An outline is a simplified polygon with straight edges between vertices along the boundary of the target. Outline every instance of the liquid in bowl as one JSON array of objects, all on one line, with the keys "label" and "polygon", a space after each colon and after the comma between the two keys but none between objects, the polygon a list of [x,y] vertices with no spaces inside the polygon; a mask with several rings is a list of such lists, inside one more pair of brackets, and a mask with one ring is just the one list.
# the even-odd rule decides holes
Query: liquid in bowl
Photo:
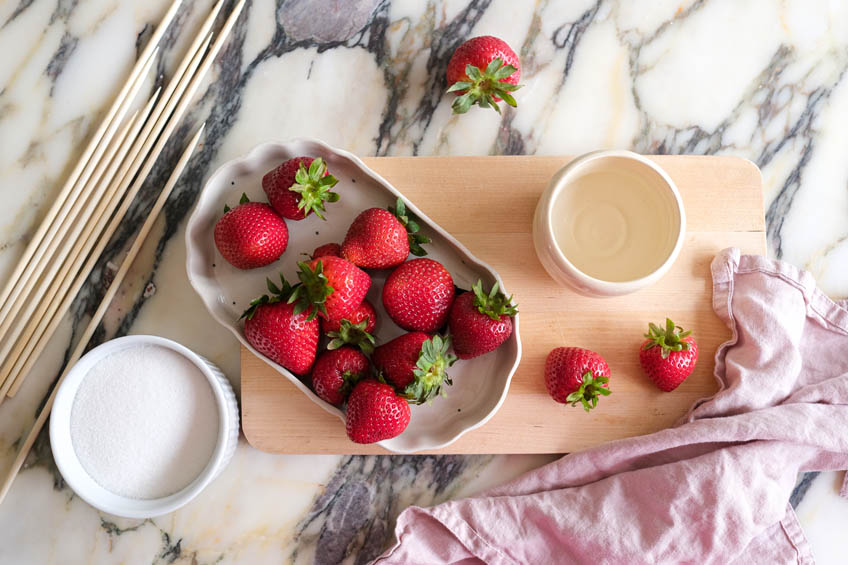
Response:
[{"label": "liquid in bowl", "polygon": [[561,252],[575,268],[589,276],[602,281],[621,282],[636,280],[647,276],[659,269],[673,252],[680,229],[680,218],[674,198],[662,184],[649,176],[653,171],[632,171],[622,162],[619,168],[614,160],[601,166],[589,166],[564,187],[552,204],[550,218],[555,241]]}]

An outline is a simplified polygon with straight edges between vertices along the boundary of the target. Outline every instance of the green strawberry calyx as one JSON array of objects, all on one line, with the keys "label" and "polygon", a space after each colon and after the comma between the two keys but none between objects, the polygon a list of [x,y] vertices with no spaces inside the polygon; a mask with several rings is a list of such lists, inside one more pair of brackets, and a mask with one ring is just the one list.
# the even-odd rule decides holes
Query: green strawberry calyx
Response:
[{"label": "green strawberry calyx", "polygon": [[491,107],[500,115],[501,111],[494,98],[499,97],[512,107],[517,107],[517,103],[510,93],[524,86],[509,83],[505,80],[516,72],[517,68],[511,65],[505,65],[501,58],[494,58],[485,69],[481,69],[471,64],[466,65],[465,73],[469,81],[459,81],[450,86],[446,92],[453,92],[464,91],[464,93],[457,97],[452,104],[453,114],[462,114],[467,112],[476,103],[482,108]]},{"label": "green strawberry calyx", "polygon": [[339,182],[332,174],[325,175],[327,167],[323,159],[319,157],[313,160],[308,169],[302,161],[295,176],[295,183],[288,189],[301,195],[297,208],[302,211],[304,215],[314,212],[320,219],[327,220],[322,214],[325,210],[324,202],[335,202],[339,200],[339,195],[329,190]]},{"label": "green strawberry calyx", "polygon": [[357,383],[368,376],[366,372],[354,372],[347,370],[342,375],[343,382],[339,392],[345,398],[349,397],[349,393]]},{"label": "green strawberry calyx", "polygon": [[365,330],[369,321],[369,317],[362,321],[362,322],[355,324],[346,319],[341,319],[339,331],[329,331],[326,335],[332,339],[327,346],[328,350],[333,350],[341,347],[346,344],[357,346],[364,354],[369,355],[374,351],[375,340],[374,336]]},{"label": "green strawberry calyx", "polygon": [[683,340],[692,334],[692,330],[684,331],[682,327],[676,325],[671,319],[666,318],[666,326],[664,329],[653,323],[649,323],[649,332],[643,335],[649,341],[643,345],[643,350],[648,350],[654,347],[661,347],[661,358],[666,359],[672,351],[688,351],[690,348],[690,344]]},{"label": "green strawberry calyx", "polygon": [[588,412],[597,406],[599,395],[608,396],[612,393],[605,385],[609,382],[609,377],[595,377],[592,370],[587,370],[582,377],[582,382],[579,388],[567,396],[566,402],[570,402],[573,407],[581,403],[585,411]]},{"label": "green strawberry calyx", "polygon": [[478,279],[477,283],[471,286],[474,294],[474,305],[480,313],[486,315],[494,321],[498,321],[503,314],[512,317],[518,313],[517,306],[512,304],[513,295],[511,295],[507,298],[503,293],[499,291],[499,283],[496,281],[487,295],[483,289],[482,281]]},{"label": "green strawberry calyx", "polygon": [[[239,201],[239,205],[245,204],[250,202],[249,198],[247,197],[246,193],[242,193],[242,194]],[[224,214],[228,213],[232,209],[226,203],[224,209]]]},{"label": "green strawberry calyx", "polygon": [[266,282],[269,294],[263,295],[251,301],[248,308],[241,314],[240,319],[244,318],[249,320],[253,318],[257,310],[260,306],[273,304],[281,302],[288,301],[292,294],[299,285],[292,286],[280,273],[281,285],[278,287],[269,277]]},{"label": "green strawberry calyx", "polygon": [[390,206],[386,209],[395,216],[407,230],[410,251],[413,255],[421,257],[427,255],[427,251],[421,246],[424,244],[428,244],[431,240],[426,236],[420,232],[419,219],[411,213],[407,211],[406,206],[402,199],[398,198],[394,207]]},{"label": "green strawberry calyx", "polygon": [[451,343],[450,336],[433,335],[433,337],[423,342],[413,373],[415,378],[403,391],[401,396],[416,404],[428,403],[438,395],[448,396],[442,385],[452,385],[452,381],[446,370],[456,362],[457,357],[448,352]]},{"label": "green strawberry calyx", "polygon": [[320,312],[327,316],[326,303],[327,298],[334,292],[334,288],[330,286],[329,281],[323,271],[323,262],[319,258],[314,269],[310,268],[309,264],[305,262],[298,262],[299,270],[297,275],[301,283],[295,286],[287,299],[288,303],[296,303],[294,313],[298,314],[312,308],[307,320],[312,320]]}]

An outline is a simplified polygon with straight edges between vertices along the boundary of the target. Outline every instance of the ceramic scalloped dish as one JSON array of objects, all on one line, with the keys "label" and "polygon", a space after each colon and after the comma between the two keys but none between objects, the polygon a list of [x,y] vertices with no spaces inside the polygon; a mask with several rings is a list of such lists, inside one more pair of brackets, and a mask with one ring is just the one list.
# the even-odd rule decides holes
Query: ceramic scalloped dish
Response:
[{"label": "ceramic scalloped dish", "polygon": [[[344,413],[320,399],[308,387],[309,377],[300,378],[256,351],[245,339],[241,315],[253,298],[266,292],[265,278],[277,280],[281,271],[289,281],[296,281],[297,261],[302,260],[319,245],[330,242],[341,243],[353,219],[365,208],[390,206],[402,194],[353,155],[314,140],[298,139],[285,143],[268,143],[258,146],[245,157],[226,163],[213,174],[205,185],[186,229],[188,279],[214,318],[233,332],[242,344],[286,377],[314,402],[340,419],[339,425],[344,426]],[[226,204],[236,205],[243,191],[252,201],[267,201],[261,186],[261,176],[285,160],[302,155],[324,158],[332,174],[340,180],[333,191],[340,193],[340,201],[327,205],[326,222],[312,215],[299,222],[286,220],[290,237],[287,249],[279,261],[262,268],[244,271],[232,267],[218,252],[213,241],[213,229]],[[447,398],[435,398],[431,404],[413,405],[411,422],[401,435],[378,443],[384,448],[399,453],[438,449],[450,444],[466,432],[481,426],[496,413],[506,396],[511,378],[522,356],[517,315],[512,336],[494,352],[469,360],[459,360],[449,372],[455,384],[447,388]],[[466,248],[416,208],[414,204],[404,199],[410,211],[419,217],[422,231],[433,240],[426,248],[429,257],[442,263],[450,272],[457,287],[468,290],[480,278],[487,289],[496,281],[509,294],[495,271],[470,253]],[[377,308],[378,322],[375,332],[378,346],[405,332],[389,319],[382,306],[380,292],[388,272],[369,270],[373,282],[366,298]]]}]

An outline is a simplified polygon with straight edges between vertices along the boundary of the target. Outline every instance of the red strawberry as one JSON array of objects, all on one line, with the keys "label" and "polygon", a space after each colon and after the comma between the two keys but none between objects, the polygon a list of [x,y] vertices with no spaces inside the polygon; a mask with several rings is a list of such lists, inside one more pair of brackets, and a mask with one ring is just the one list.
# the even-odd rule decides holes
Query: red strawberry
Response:
[{"label": "red strawberry", "polygon": [[402,200],[398,198],[396,208],[390,207],[386,210],[379,208],[367,209],[358,215],[349,228],[341,248],[341,256],[361,267],[378,269],[391,268],[405,261],[410,252],[418,256],[426,255],[426,251],[420,246],[430,240],[420,232],[416,218],[407,212]]},{"label": "red strawberry", "polygon": [[333,243],[327,243],[316,248],[313,252],[311,257],[314,259],[315,258],[326,256],[330,256],[341,257],[341,248],[339,244]]},{"label": "red strawberry", "polygon": [[328,351],[319,356],[312,372],[312,385],[316,394],[325,401],[335,406],[341,406],[345,400],[353,385],[367,375],[370,365],[367,357],[357,350],[351,347],[342,347],[338,349]]},{"label": "red strawberry", "polygon": [[424,258],[410,261],[402,264],[391,273],[385,282],[382,293],[382,300],[389,317],[399,326],[410,331],[433,332],[444,325],[454,298],[454,285],[450,273],[439,263],[430,259]]},{"label": "red strawberry", "polygon": [[592,351],[576,347],[559,347],[551,351],[547,358],[545,366],[545,382],[548,391],[555,401],[563,404],[570,403],[575,406],[579,401],[587,412],[596,406],[599,395],[609,396],[610,392],[608,386],[610,371],[606,361],[598,354]]},{"label": "red strawberry", "polygon": [[294,220],[301,220],[313,212],[320,218],[324,219],[325,202],[338,202],[339,194],[329,191],[339,181],[329,173],[325,163],[321,158],[314,159],[310,157],[296,157],[286,161],[262,177],[262,186],[272,207],[283,217]]},{"label": "red strawberry", "polygon": [[510,93],[521,87],[518,83],[521,73],[518,57],[505,41],[493,36],[478,36],[466,41],[456,49],[447,66],[447,82],[450,86],[447,92],[455,92],[459,95],[452,104],[454,114],[464,114],[474,103],[484,108],[490,106],[500,114],[500,109],[497,103],[503,98],[510,106],[516,107],[516,102]]},{"label": "red strawberry", "polygon": [[455,356],[448,353],[450,338],[436,335],[432,337],[422,332],[413,332],[402,335],[387,343],[376,348],[372,359],[375,367],[388,382],[401,392],[402,396],[418,404],[424,403],[441,394],[445,394],[442,388],[442,384],[451,385],[452,381],[445,370],[457,360]]},{"label": "red strawberry", "polygon": [[499,286],[496,281],[488,295],[483,290],[482,283],[479,279],[472,287],[472,292],[466,292],[459,295],[454,302],[449,315],[449,327],[453,342],[454,350],[460,359],[470,359],[494,350],[511,336],[513,329],[512,317],[517,314],[517,308],[511,304],[512,297],[507,298],[498,291]]},{"label": "red strawberry", "polygon": [[348,400],[346,415],[346,431],[349,438],[356,443],[372,443],[392,438],[401,434],[409,424],[411,412],[408,402],[404,399],[396,395],[391,386],[372,379],[366,379],[358,383],[354,388]]},{"label": "red strawberry", "polygon": [[279,259],[286,249],[289,237],[288,230],[284,220],[276,214],[272,208],[264,203],[250,202],[244,193],[239,204],[235,209],[225,208],[225,213],[218,221],[214,230],[214,238],[216,246],[223,257],[234,266],[240,269],[250,269],[265,266]]},{"label": "red strawberry", "polygon": [[307,262],[298,262],[300,269],[298,276],[302,283],[294,289],[290,301],[299,301],[303,307],[312,306],[322,318],[330,320],[339,320],[351,314],[362,302],[370,286],[370,277],[363,271],[345,259],[329,256],[325,256]]},{"label": "red strawberry", "polygon": [[694,370],[698,357],[698,347],[690,331],[684,331],[667,317],[666,322],[666,328],[662,329],[653,323],[649,323],[649,332],[645,334],[646,340],[641,346],[639,355],[642,368],[655,385],[663,391],[670,392],[682,383]]},{"label": "red strawberry", "polygon": [[367,300],[363,300],[361,304],[350,314],[345,318],[338,320],[321,320],[322,330],[328,337],[332,338],[327,347],[332,350],[347,344],[358,346],[364,353],[371,354],[374,349],[375,339],[372,335],[376,324],[376,313],[373,307]]},{"label": "red strawberry", "polygon": [[268,279],[268,286],[272,296],[265,295],[253,301],[250,307],[242,316],[246,318],[244,330],[246,339],[255,349],[283,367],[298,375],[307,374],[315,359],[320,331],[318,319],[310,318],[310,311],[296,311],[297,305],[285,302],[293,289],[282,277],[283,288],[279,289]]}]

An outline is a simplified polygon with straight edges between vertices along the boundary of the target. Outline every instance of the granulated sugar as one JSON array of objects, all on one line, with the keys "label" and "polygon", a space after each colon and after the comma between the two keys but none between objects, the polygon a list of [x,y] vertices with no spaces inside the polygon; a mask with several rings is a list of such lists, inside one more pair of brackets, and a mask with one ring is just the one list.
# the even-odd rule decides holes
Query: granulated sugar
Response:
[{"label": "granulated sugar", "polygon": [[99,485],[114,493],[136,499],[160,498],[181,490],[197,477],[210,460],[216,444],[219,422],[215,399],[207,379],[193,363],[173,350],[155,345],[134,346],[111,354],[94,365],[83,380],[74,399],[70,421],[73,448],[83,467]]}]

